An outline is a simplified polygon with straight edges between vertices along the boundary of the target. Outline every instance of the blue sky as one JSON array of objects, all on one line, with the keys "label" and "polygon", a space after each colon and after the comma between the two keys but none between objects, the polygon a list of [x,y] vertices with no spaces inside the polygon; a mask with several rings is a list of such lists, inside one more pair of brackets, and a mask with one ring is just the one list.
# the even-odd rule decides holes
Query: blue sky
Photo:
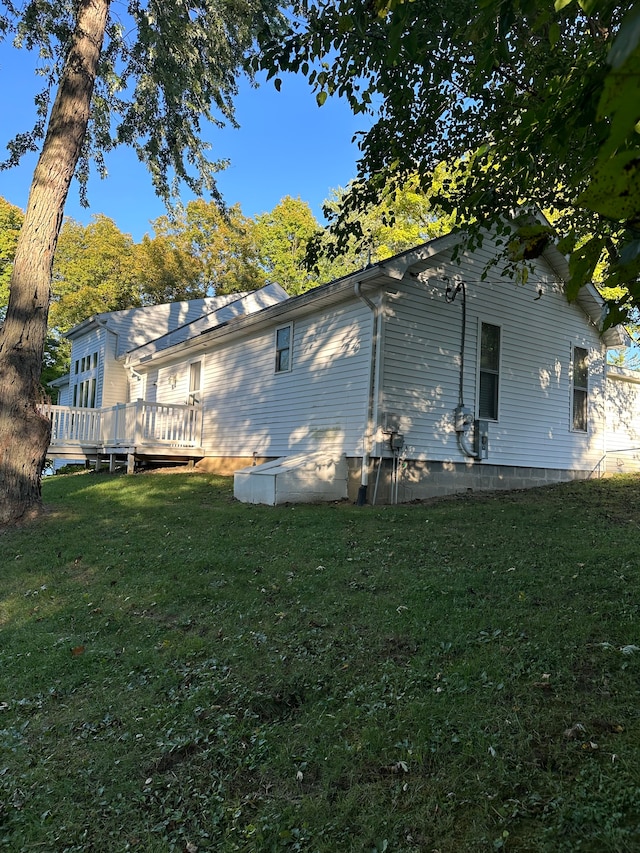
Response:
[{"label": "blue sky", "polygon": [[[270,210],[286,195],[298,197],[309,203],[318,220],[322,221],[321,205],[333,189],[344,186],[355,176],[358,151],[352,140],[355,132],[363,129],[365,118],[353,116],[346,103],[330,98],[320,109],[306,81],[293,76],[284,76],[281,93],[268,82],[255,89],[242,80],[236,108],[240,130],[211,128],[206,137],[212,144],[211,157],[231,160],[230,168],[219,174],[219,186],[227,204],[240,203],[243,213],[252,216]],[[102,213],[112,218],[123,232],[130,233],[136,241],[152,230],[149,221],[166,212],[162,202],[155,197],[147,171],[130,149],[121,148],[107,158],[108,179],[102,180],[96,175],[89,184],[89,209],[80,207],[77,184],[72,186],[64,213],[80,222],[88,223],[94,213]],[[0,43],[0,77],[3,81],[3,119],[0,125],[0,159],[6,159],[5,146],[14,133],[27,130],[32,126],[33,95],[37,89],[33,58],[5,43]],[[18,168],[0,172],[0,195],[24,210],[36,157],[29,155]]]}]

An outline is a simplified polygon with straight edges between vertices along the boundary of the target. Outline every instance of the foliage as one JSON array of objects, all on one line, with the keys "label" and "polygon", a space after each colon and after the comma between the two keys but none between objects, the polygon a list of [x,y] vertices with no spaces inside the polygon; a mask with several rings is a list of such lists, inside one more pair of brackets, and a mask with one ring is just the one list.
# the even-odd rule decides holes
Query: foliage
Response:
[{"label": "foliage", "polygon": [[137,253],[137,275],[147,302],[156,303],[258,289],[264,282],[264,275],[259,262],[259,250],[255,238],[253,221],[243,216],[239,204],[222,212],[216,203],[198,199],[189,203],[171,217],[163,216],[153,222],[154,238],[145,237]]},{"label": "foliage", "polygon": [[0,536],[3,591],[0,607],[2,692],[0,696],[0,846],[8,850],[140,851],[378,851],[466,853],[495,849],[545,852],[638,850],[640,715],[638,700],[640,568],[637,539],[640,480],[633,476],[519,492],[457,498],[408,506],[359,508],[349,504],[263,507],[233,502],[230,481],[208,475],[166,474],[117,477],[89,474],[47,478],[42,486],[51,510],[41,522]]},{"label": "foliage", "polygon": [[72,220],[66,220],[59,238],[55,255],[52,280],[54,298],[50,314],[51,325],[64,332],[93,314],[137,306],[141,301],[133,267],[134,245],[132,238],[118,229],[114,221],[99,213],[89,225],[85,226]]},{"label": "foliage", "polygon": [[[93,159],[101,176],[106,177],[105,155],[118,145],[129,145],[148,168],[157,194],[168,200],[182,181],[196,194],[210,193],[221,202],[213,176],[226,162],[209,160],[201,135],[202,122],[235,125],[233,98],[237,91],[236,75],[245,69],[245,57],[262,31],[278,31],[280,16],[276,0],[238,0],[233,3],[199,2],[195,4],[129,1],[121,8],[113,8],[107,25],[99,73],[93,97],[91,118],[76,174],[84,193]],[[39,60],[38,72],[45,84],[35,100],[36,120],[31,130],[17,134],[8,145],[9,157],[4,166],[14,166],[26,151],[38,151],[45,134],[48,109],[65,64],[70,37],[75,28],[77,4],[68,0],[45,4],[32,0],[20,6],[8,1],[1,4],[0,38],[12,37],[15,48],[30,50]]]},{"label": "foliage", "polygon": [[444,213],[434,200],[443,190],[448,173],[441,165],[435,172],[427,191],[423,190],[416,175],[410,176],[401,186],[393,182],[382,190],[378,202],[355,214],[351,207],[350,193],[357,190],[353,185],[335,190],[332,197],[324,202],[324,211],[329,223],[348,221],[352,233],[346,243],[329,228],[323,230],[309,247],[308,260],[321,268],[325,257],[324,270],[332,278],[338,278],[370,263],[375,263],[450,232],[457,224],[453,215]]},{"label": "foliage", "polygon": [[318,284],[318,279],[305,266],[306,252],[308,243],[321,229],[307,202],[287,196],[269,212],[256,216],[255,234],[267,280],[277,282],[291,295],[297,295]]},{"label": "foliage", "polygon": [[8,301],[10,275],[19,233],[22,223],[23,215],[21,210],[0,196],[0,315],[4,313],[4,309]]},{"label": "foliage", "polygon": [[[608,266],[607,286],[624,286],[626,294],[611,313],[610,322],[620,318],[620,309],[639,303],[640,244],[636,232],[640,218],[638,179],[640,164],[639,118],[640,11],[631,0],[557,0],[555,5],[537,0],[487,0],[479,5],[469,0],[357,0],[302,0],[285,38],[276,40],[265,50],[263,64],[275,78],[281,70],[301,72],[308,77],[320,105],[332,94],[346,97],[355,113],[373,112],[376,122],[361,138],[360,182],[355,183],[335,228],[337,239],[345,244],[353,232],[353,213],[365,209],[393,180],[399,184],[416,172],[425,187],[439,163],[447,163],[455,180],[438,199],[446,211],[455,212],[459,222],[494,223],[503,228],[515,209],[554,211],[557,221],[556,229],[525,218],[515,224],[523,260],[540,252],[552,237],[563,236],[562,250],[571,253],[570,296],[574,296],[602,259]],[[577,240],[586,234],[590,239],[577,249]],[[507,236],[504,242],[514,251],[513,237]]]},{"label": "foliage", "polygon": [[70,362],[71,343],[63,337],[57,329],[51,329],[46,340],[40,382],[47,396],[55,403],[57,402],[57,391],[53,388],[49,387],[49,383],[63,376],[69,372]]}]

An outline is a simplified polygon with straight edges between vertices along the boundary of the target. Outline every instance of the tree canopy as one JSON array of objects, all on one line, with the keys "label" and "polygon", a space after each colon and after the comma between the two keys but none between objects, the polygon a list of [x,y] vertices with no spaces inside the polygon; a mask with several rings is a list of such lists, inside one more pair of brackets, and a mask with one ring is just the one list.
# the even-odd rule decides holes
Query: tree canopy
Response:
[{"label": "tree canopy", "polygon": [[172,217],[163,216],[153,221],[154,237],[145,237],[137,253],[137,274],[146,302],[155,303],[180,299],[188,299],[257,289],[264,284],[264,274],[259,263],[259,253],[254,234],[254,222],[243,215],[239,205],[234,205],[222,213],[217,203],[200,199],[190,202]]},{"label": "tree canopy", "polygon": [[[184,182],[197,195],[210,195],[222,202],[213,177],[227,162],[209,157],[210,146],[202,140],[202,129],[207,123],[217,126],[236,123],[233,103],[239,73],[250,73],[245,60],[257,39],[278,31],[282,21],[278,0],[236,0],[229,2],[160,3],[155,0],[130,0],[118,6],[106,0],[107,16],[87,127],[75,173],[85,191],[93,161],[102,177],[107,175],[105,156],[118,145],[132,146],[141,162],[148,167],[156,193],[168,200]],[[46,132],[51,104],[65,70],[81,4],[72,0],[28,0],[22,5],[8,0],[0,3],[0,38],[11,38],[15,47],[31,51],[38,58],[38,73],[44,84],[35,101],[36,114],[33,126],[16,134],[7,146],[10,153],[3,166],[15,166],[26,151],[39,151]]]},{"label": "tree canopy", "polygon": [[54,260],[52,285],[54,296],[50,316],[50,325],[63,332],[90,316],[101,312],[133,307],[142,303],[134,271],[134,243],[130,236],[121,232],[113,220],[99,213],[88,226],[84,226],[72,220],[65,221],[60,235]]},{"label": "tree canopy", "polygon": [[640,136],[640,8],[630,0],[509,0],[367,0],[302,0],[285,36],[268,46],[261,62],[277,80],[281,70],[307,74],[320,106],[332,94],[346,97],[355,113],[372,113],[376,121],[361,137],[359,175],[334,226],[337,241],[345,245],[354,231],[354,211],[363,210],[394,182],[400,185],[415,173],[426,190],[438,165],[446,162],[452,171],[437,202],[461,223],[500,224],[513,218],[514,211],[550,211],[554,227],[523,217],[516,222],[523,260],[542,250],[549,239],[561,237],[560,248],[571,253],[570,297],[590,278],[597,264],[605,262],[607,285],[625,285],[625,294],[611,313],[610,322],[640,300]]}]

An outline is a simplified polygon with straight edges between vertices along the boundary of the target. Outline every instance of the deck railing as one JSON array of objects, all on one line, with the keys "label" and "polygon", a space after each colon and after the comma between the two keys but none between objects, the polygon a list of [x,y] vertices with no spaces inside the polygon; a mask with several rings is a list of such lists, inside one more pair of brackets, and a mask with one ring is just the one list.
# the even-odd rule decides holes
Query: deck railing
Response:
[{"label": "deck railing", "polygon": [[134,402],[98,409],[51,405],[43,406],[41,411],[52,421],[50,447],[68,445],[113,446],[136,446],[199,447],[201,442],[202,412],[199,406],[183,404],[165,404],[138,400]]}]

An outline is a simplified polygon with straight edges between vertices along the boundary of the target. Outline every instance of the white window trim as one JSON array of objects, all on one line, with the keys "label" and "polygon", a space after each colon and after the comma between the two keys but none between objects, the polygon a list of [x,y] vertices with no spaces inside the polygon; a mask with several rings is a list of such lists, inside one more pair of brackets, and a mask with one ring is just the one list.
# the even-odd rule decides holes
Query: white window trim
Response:
[{"label": "white window trim", "polygon": [[198,398],[198,404],[202,404],[205,366],[205,359],[204,353],[196,357],[193,358],[187,362],[186,378],[187,392],[186,398],[187,404],[191,404],[190,398],[193,393],[190,388],[191,376],[191,367],[193,364],[200,363],[200,386],[197,390]]},{"label": "white window trim", "polygon": [[[501,391],[503,371],[503,359],[504,341],[503,326],[491,318],[479,316],[477,324],[476,368],[476,402],[475,409],[477,418],[497,423],[500,418],[502,395]],[[499,341],[498,378],[498,390],[497,413],[496,418],[491,418],[480,414],[480,386],[481,364],[482,323],[499,328]]]},{"label": "white window trim", "polygon": [[[587,344],[571,343],[570,360],[570,417],[569,426],[570,432],[580,435],[587,435],[589,431],[590,372],[590,349]],[[574,427],[574,391],[583,389],[586,393],[586,421],[584,429]],[[586,354],[587,380],[586,388],[578,388],[575,384],[575,349],[583,350]]]},{"label": "white window trim", "polygon": [[[292,371],[293,363],[293,334],[294,336],[293,321],[279,326],[274,331],[273,345],[274,347],[274,373],[278,375],[290,373]],[[285,369],[278,369],[278,355],[279,351],[277,347],[278,332],[287,328],[289,329],[289,354],[288,367]]]},{"label": "white window trim", "polygon": [[100,355],[98,349],[76,359],[73,381],[70,385],[70,398],[74,407],[83,408],[95,408],[97,401]]}]

